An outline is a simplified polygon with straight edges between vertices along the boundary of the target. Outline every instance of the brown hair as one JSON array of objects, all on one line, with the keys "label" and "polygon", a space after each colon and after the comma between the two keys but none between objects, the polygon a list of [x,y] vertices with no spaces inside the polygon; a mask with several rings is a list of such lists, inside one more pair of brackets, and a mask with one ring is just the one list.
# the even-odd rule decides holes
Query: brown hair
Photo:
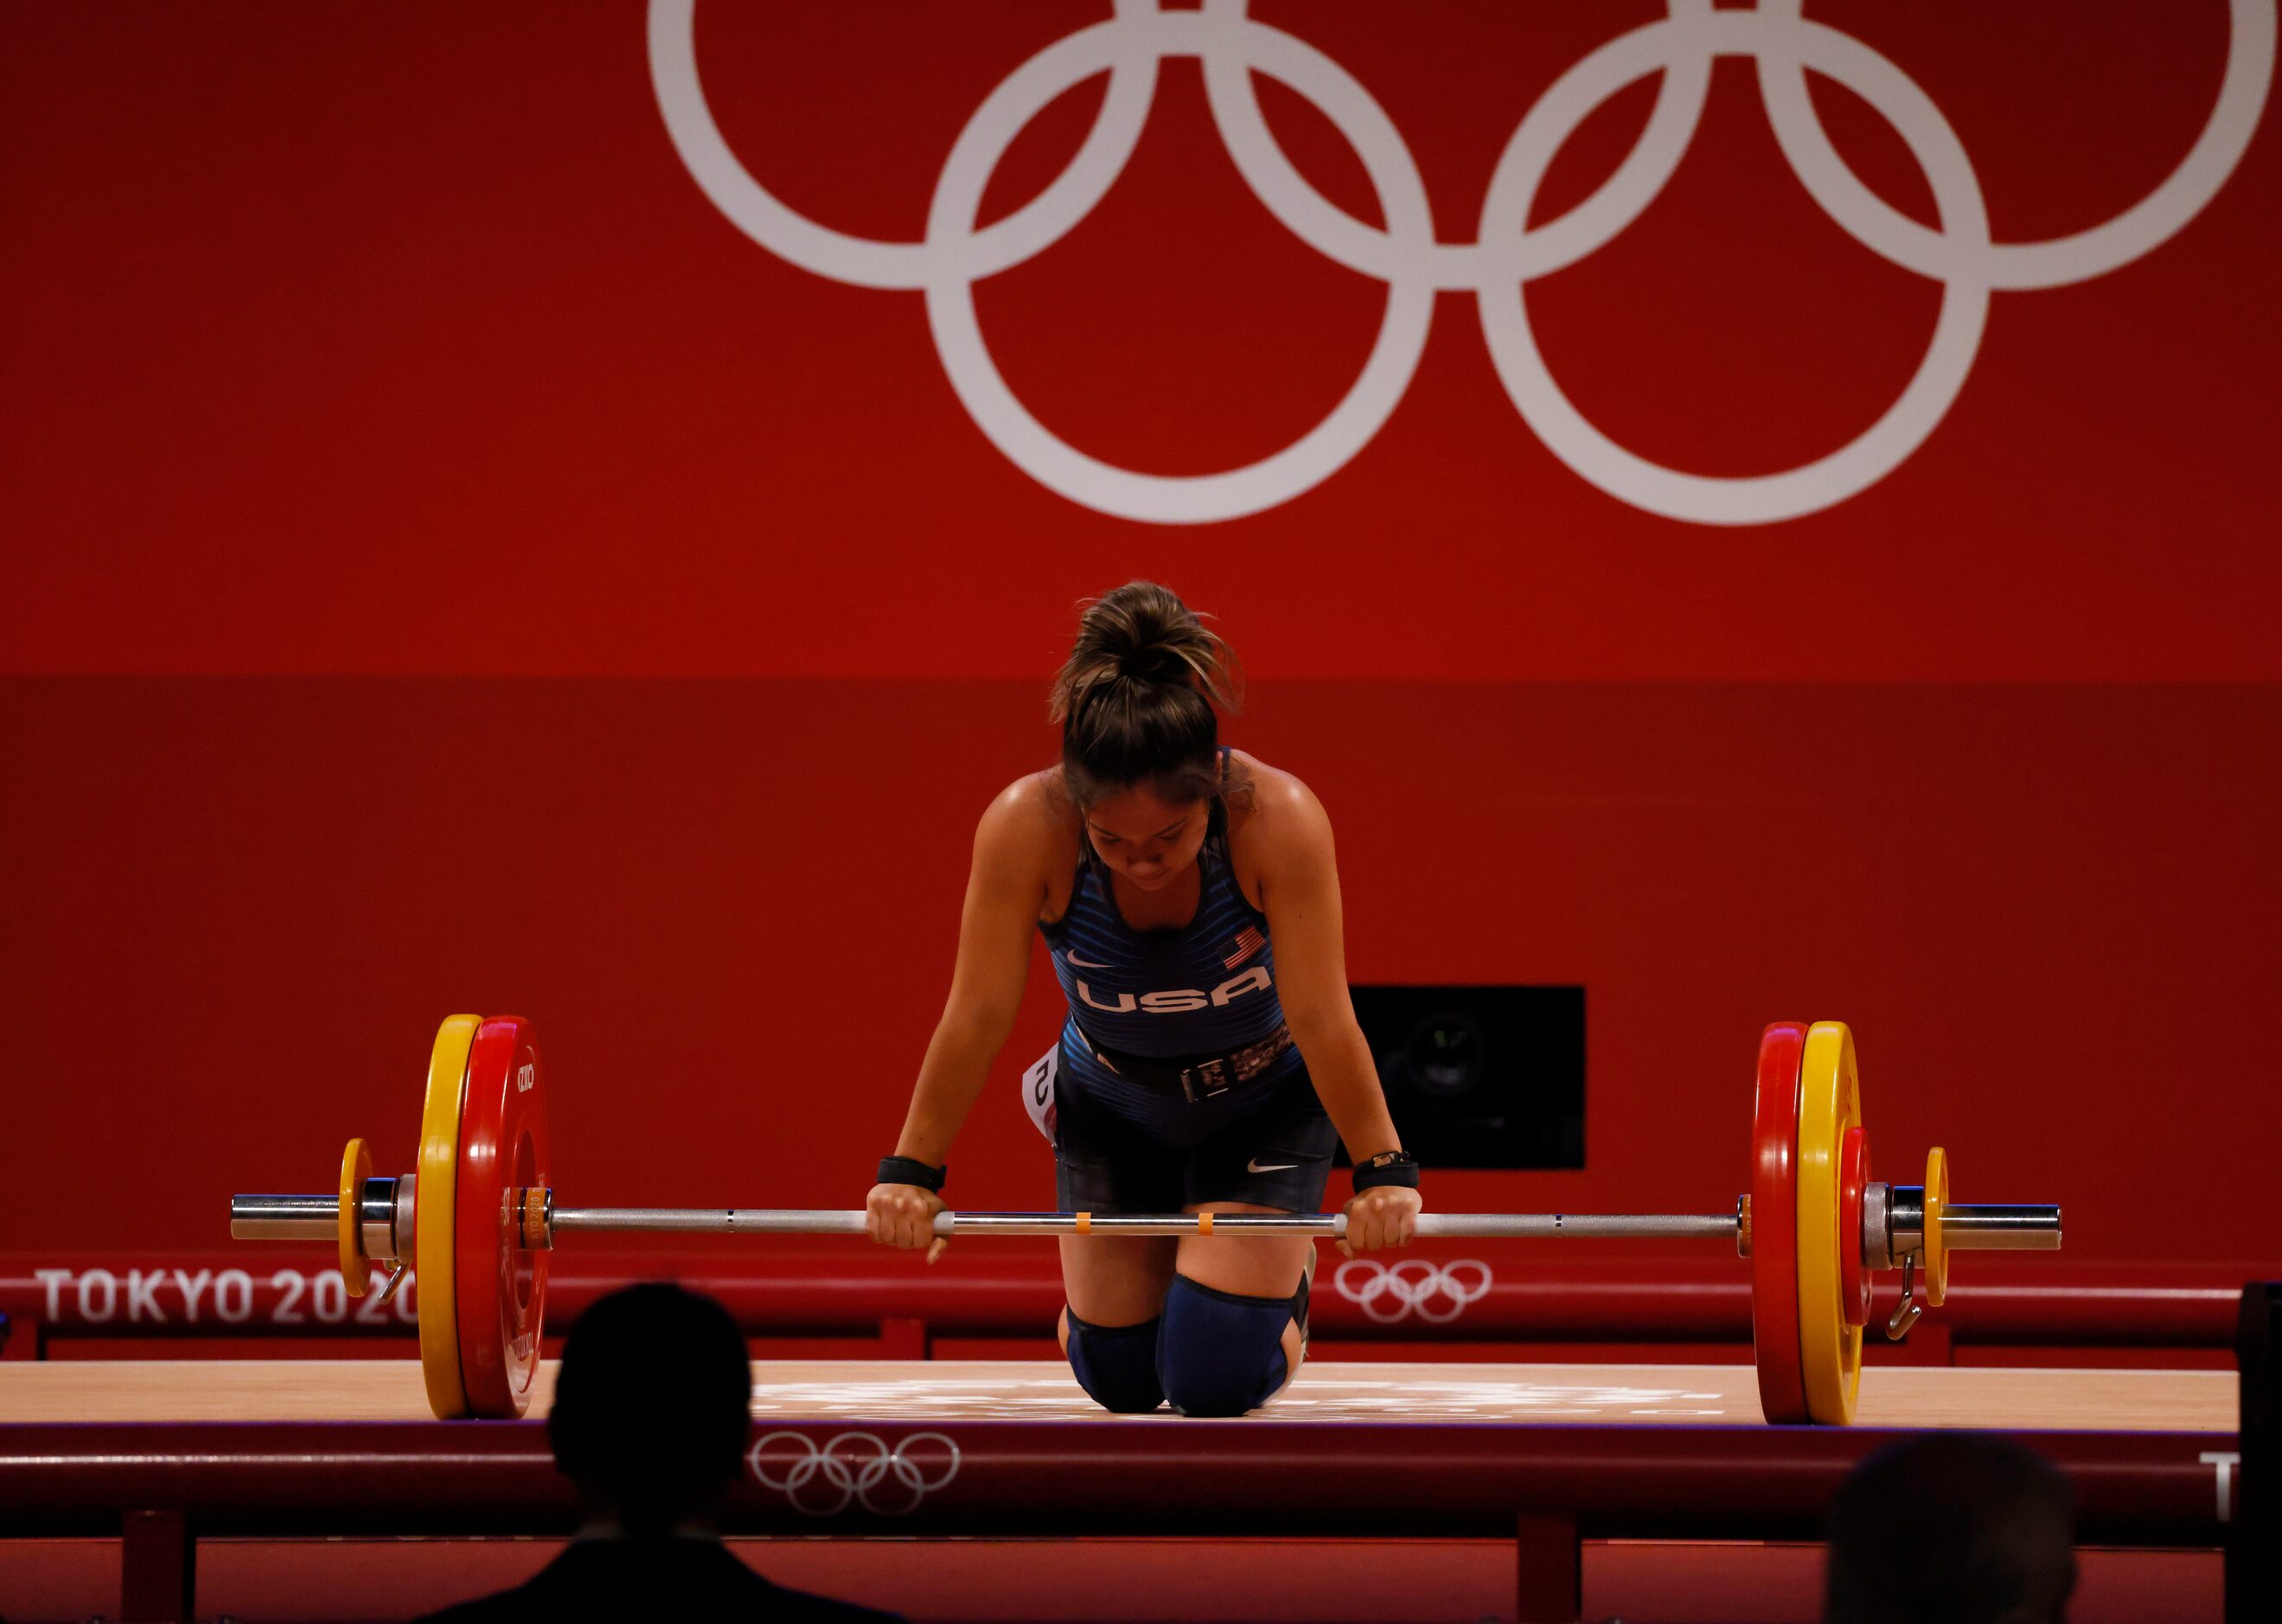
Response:
[{"label": "brown hair", "polygon": [[1208,799],[1235,786],[1224,784],[1218,754],[1216,706],[1233,714],[1240,706],[1242,678],[1232,651],[1170,589],[1138,579],[1083,603],[1076,641],[1051,689],[1049,718],[1062,726],[1062,780],[1067,792],[1081,811],[1108,795],[1147,782],[1176,804]]}]

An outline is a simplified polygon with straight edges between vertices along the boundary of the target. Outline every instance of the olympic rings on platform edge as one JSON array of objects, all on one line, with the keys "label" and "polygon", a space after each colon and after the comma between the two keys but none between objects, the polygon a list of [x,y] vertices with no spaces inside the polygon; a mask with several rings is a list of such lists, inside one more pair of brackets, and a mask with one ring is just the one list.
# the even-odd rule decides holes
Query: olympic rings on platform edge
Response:
[{"label": "olympic rings on platform edge", "polygon": [[[763,1486],[784,1493],[793,1508],[811,1516],[832,1516],[856,1504],[874,1515],[898,1516],[910,1513],[928,1494],[941,1490],[955,1478],[961,1462],[960,1449],[948,1435],[935,1430],[908,1434],[890,1448],[878,1434],[864,1431],[838,1434],[820,1446],[804,1433],[781,1428],[763,1435],[750,1449],[746,1458],[754,1476]],[[771,1447],[784,1441],[806,1451],[782,1464],[781,1477],[772,1475],[767,1458]],[[914,1446],[931,1442],[941,1448],[940,1478],[931,1476],[927,1463],[906,1453]],[[902,1504],[874,1499],[874,1492],[891,1479],[909,1497]],[[803,1492],[819,1480],[834,1498],[826,1504]],[[870,1451],[851,1458],[847,1450],[850,1448]]]},{"label": "olympic rings on platform edge", "polygon": [[[1848,501],[1913,455],[1958,398],[1975,358],[1992,291],[2050,288],[2099,277],[2153,251],[2192,221],[2229,180],[2256,128],[2271,84],[2277,0],[2229,0],[2228,55],[2211,114],[2186,156],[2149,194],[2103,223],[2059,238],[1995,242],[1977,173],[1940,107],[1898,65],[1853,36],[1802,16],[1803,0],[1760,0],[1754,11],[1714,10],[1712,0],[1666,0],[1666,15],[1609,40],[1564,72],[1522,118],[1494,165],[1473,244],[1440,242],[1417,162],[1393,121],[1358,79],[1316,46],[1246,15],[1245,0],[1207,0],[1202,12],[1160,12],[1155,0],[1114,0],[1114,15],[1042,49],[990,91],[955,140],[933,191],[923,241],[887,241],[846,235],[803,217],[765,190],[726,144],[699,82],[693,0],[650,0],[647,43],[659,111],[679,155],[704,195],[752,241],[810,273],[860,287],[923,291],[935,343],[951,385],[979,429],[1028,476],[1075,503],[1132,520],[1172,524],[1224,521],[1277,506],[1331,478],[1373,438],[1404,394],[1424,348],[1437,290],[1474,291],[1494,366],[1529,429],[1572,470],[1615,499],[1678,521],[1715,524],[1777,523]],[[1708,478],[1659,466],[1614,443],[1580,414],[1550,376],[1529,326],[1524,284],[1596,253],[1648,209],[1686,154],[1704,106],[1713,59],[1750,58],[1776,142],[1798,181],[1836,224],[1875,254],[1944,287],[1933,338],[1916,375],[1881,419],[1841,449],[1802,467],[1754,478]],[[1200,58],[1211,116],[1238,168],[1266,209],[1310,248],[1387,286],[1386,308],[1368,361],[1345,400],[1298,441],[1250,466],[1200,476],[1148,476],[1098,461],[1056,437],[1014,396],[987,351],[974,304],[973,284],[1042,253],[1084,219],[1119,177],[1147,121],[1160,59]],[[1859,180],[1830,142],[1806,89],[1808,67],[1850,89],[1887,119],[1923,170],[1941,224],[1929,229],[1895,209]],[[1078,153],[1047,188],[1014,213],[978,229],[980,200],[1002,156],[1039,111],[1067,89],[1106,71],[1110,85]],[[1277,145],[1257,103],[1254,72],[1277,79],[1333,123],[1362,160],[1386,225],[1350,216],[1316,190]],[[1608,98],[1651,74],[1659,82],[1654,109],[1634,150],[1594,194],[1543,225],[1527,225],[1540,183],[1566,141]]]},{"label": "olympic rings on platform edge", "polygon": [[[1488,1263],[1462,1258],[1441,1265],[1423,1258],[1407,1258],[1388,1265],[1373,1259],[1352,1259],[1340,1263],[1331,1280],[1338,1295],[1360,1306],[1366,1317],[1382,1325],[1398,1323],[1413,1315],[1428,1324],[1448,1325],[1489,1292],[1494,1278]],[[1479,1271],[1477,1277],[1461,1278],[1460,1270]],[[1392,1309],[1381,1308],[1383,1299],[1393,1298]]]}]

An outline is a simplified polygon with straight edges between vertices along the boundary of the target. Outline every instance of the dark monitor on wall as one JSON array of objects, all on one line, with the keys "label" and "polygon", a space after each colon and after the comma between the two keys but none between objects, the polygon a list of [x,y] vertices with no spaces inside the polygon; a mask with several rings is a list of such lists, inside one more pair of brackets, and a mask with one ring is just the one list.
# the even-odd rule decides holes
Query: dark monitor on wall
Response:
[{"label": "dark monitor on wall", "polygon": [[1464,1169],[1573,1169],[1584,1167],[1585,1014],[1582,986],[1355,986],[1350,989],[1359,1023],[1374,1057],[1394,1122],[1407,1150],[1424,1166]]}]

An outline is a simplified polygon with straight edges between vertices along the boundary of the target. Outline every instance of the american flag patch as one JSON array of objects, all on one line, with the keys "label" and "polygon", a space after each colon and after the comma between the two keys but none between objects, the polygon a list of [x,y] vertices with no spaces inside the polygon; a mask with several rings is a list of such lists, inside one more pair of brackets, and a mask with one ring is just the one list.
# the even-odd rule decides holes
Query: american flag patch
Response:
[{"label": "american flag patch", "polygon": [[1223,960],[1224,967],[1232,969],[1266,946],[1266,939],[1257,928],[1246,928],[1234,939],[1234,951]]}]

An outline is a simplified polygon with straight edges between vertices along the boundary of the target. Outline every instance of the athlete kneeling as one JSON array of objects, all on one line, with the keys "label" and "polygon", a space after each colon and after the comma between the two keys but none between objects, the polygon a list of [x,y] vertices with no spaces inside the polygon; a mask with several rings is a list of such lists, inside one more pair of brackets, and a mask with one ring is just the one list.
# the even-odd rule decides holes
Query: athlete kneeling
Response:
[{"label": "athlete kneeling", "polygon": [[[1060,765],[1018,780],[994,800],[978,827],[951,991],[921,1067],[895,1155],[883,1159],[866,1207],[873,1239],[906,1247],[930,1245],[949,1150],[1013,1025],[1026,980],[1033,928],[1044,935],[1070,1010],[1058,1046],[1023,1078],[1034,1115],[1054,1146],[1059,1206],[1093,1213],[1320,1211],[1337,1131],[1356,1167],[1345,1246],[1357,1251],[1409,1243],[1421,1207],[1416,1164],[1403,1155],[1346,987],[1339,887],[1329,819],[1300,780],[1218,744],[1215,704],[1234,709],[1234,664],[1225,645],[1167,588],[1137,581],[1089,604],[1051,699],[1064,739]],[[1108,1410],[1229,1416],[1257,1407],[1287,1383],[1303,1358],[1314,1245],[1308,1238],[1066,1238],[1060,1246],[1067,1300],[1060,1336],[1078,1381]]]}]

